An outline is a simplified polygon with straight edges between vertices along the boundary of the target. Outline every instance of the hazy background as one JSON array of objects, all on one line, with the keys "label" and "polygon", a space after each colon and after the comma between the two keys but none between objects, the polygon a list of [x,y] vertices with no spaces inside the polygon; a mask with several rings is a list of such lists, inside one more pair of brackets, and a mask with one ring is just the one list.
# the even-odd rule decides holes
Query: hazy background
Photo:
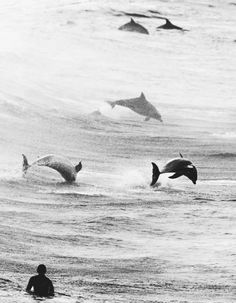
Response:
[{"label": "hazy background", "polygon": [[[46,263],[57,292],[54,302],[200,302],[232,302],[235,295],[235,239],[236,163],[235,50],[236,4],[232,1],[71,1],[62,0],[18,1],[2,0],[0,6],[0,202],[0,242],[1,246],[0,295],[5,302],[30,302],[34,300],[23,292],[27,282],[39,263]],[[65,184],[59,174],[47,168],[29,170],[27,178],[23,180],[21,171],[22,153],[26,154],[30,162],[45,154],[54,153],[66,156],[75,164],[82,160],[83,168],[73,186]],[[198,167],[199,179],[196,186],[183,176],[173,181],[162,175],[156,188],[150,188],[152,160],[161,167],[170,159],[178,156],[179,151]],[[163,124],[153,120],[144,123],[144,117],[117,106],[112,110],[105,101],[139,96],[142,91],[163,116]],[[124,13],[141,13],[151,18],[134,18],[149,30],[150,36],[118,31],[117,28],[131,19]],[[174,24],[186,28],[189,32],[169,31],[157,31],[156,27],[164,23],[157,16],[168,17]],[[90,114],[98,109],[102,115]]]}]

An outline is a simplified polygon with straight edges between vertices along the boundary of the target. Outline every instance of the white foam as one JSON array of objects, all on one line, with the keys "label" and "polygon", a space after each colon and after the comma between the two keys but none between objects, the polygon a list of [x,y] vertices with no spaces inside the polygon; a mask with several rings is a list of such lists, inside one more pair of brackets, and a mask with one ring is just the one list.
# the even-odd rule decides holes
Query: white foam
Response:
[{"label": "white foam", "polygon": [[236,132],[232,132],[228,131],[230,132],[225,132],[215,133],[211,135],[218,138],[227,139],[231,139],[236,138]]},{"label": "white foam", "polygon": [[130,189],[138,187],[146,187],[148,184],[146,176],[144,176],[143,172],[139,170],[131,168],[127,168],[123,170],[116,175],[116,180],[114,184],[115,187],[118,188]]}]

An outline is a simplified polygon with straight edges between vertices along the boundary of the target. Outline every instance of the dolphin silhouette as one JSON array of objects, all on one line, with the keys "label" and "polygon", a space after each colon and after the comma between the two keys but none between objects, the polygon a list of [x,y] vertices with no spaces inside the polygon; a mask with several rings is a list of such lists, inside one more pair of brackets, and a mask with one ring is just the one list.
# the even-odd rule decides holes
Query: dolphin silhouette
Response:
[{"label": "dolphin silhouette", "polygon": [[34,161],[30,166],[27,159],[25,155],[23,154],[22,153],[23,159],[23,168],[22,166],[23,176],[27,175],[26,174],[28,169],[33,166],[44,166],[49,167],[59,172],[64,179],[68,182],[70,183],[75,181],[76,179],[77,174],[82,168],[82,164],[80,161],[78,165],[74,166],[73,165],[68,159],[61,156],[50,154],[52,155],[47,155],[38,159]]},{"label": "dolphin silhouette", "polygon": [[129,99],[125,99],[114,101],[107,101],[107,103],[111,105],[112,109],[113,108],[117,105],[121,106],[126,107],[139,114],[146,117],[145,120],[146,121],[147,121],[151,118],[158,120],[161,122],[163,122],[160,114],[154,106],[148,101],[147,101],[145,96],[143,92],[142,92],[140,96],[136,98]]},{"label": "dolphin silhouette", "polygon": [[178,26],[177,26],[170,22],[170,20],[166,18],[159,17],[157,18],[166,20],[166,23],[156,28],[159,29],[164,29],[169,30],[174,29],[184,31],[188,31],[184,29]]},{"label": "dolphin silhouette", "polygon": [[131,17],[131,21],[119,27],[119,30],[125,31],[129,31],[136,32],[144,34],[149,34],[148,30],[140,24],[135,22]]},{"label": "dolphin silhouette", "polygon": [[157,165],[153,162],[152,163],[153,168],[152,177],[152,181],[150,185],[153,186],[157,181],[160,175],[161,174],[166,173],[170,173],[174,172],[174,175],[173,175],[168,178],[174,179],[179,177],[183,175],[190,179],[193,183],[194,184],[196,184],[197,178],[197,171],[196,167],[192,164],[192,162],[188,160],[183,158],[182,154],[180,154],[180,158],[176,158],[171,160],[167,162],[161,171],[159,169]]}]

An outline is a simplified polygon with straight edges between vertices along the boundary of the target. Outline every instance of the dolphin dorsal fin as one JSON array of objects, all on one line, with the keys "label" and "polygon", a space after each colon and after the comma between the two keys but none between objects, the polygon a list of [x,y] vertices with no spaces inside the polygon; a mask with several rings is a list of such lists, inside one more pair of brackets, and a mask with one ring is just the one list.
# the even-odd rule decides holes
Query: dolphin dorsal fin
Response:
[{"label": "dolphin dorsal fin", "polygon": [[172,25],[172,24],[169,19],[166,18],[165,21],[166,19],[166,24],[168,25]]},{"label": "dolphin dorsal fin", "polygon": [[134,18],[131,18],[130,23],[134,24],[136,22],[132,19]]},{"label": "dolphin dorsal fin", "polygon": [[146,99],[144,94],[145,93],[141,92],[140,98]]}]

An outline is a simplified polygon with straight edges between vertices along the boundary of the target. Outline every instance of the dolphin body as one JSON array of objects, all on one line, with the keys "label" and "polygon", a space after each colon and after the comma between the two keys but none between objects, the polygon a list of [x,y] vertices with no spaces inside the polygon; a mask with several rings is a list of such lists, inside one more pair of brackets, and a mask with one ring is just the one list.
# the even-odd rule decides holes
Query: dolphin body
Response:
[{"label": "dolphin body", "polygon": [[125,24],[120,27],[119,26],[119,30],[126,31],[136,32],[144,34],[149,34],[148,30],[140,24],[135,22],[131,17],[131,21]]},{"label": "dolphin body", "polygon": [[28,169],[33,166],[44,166],[49,167],[59,172],[64,179],[68,182],[71,183],[75,181],[77,176],[77,173],[82,169],[82,165],[80,161],[78,165],[74,166],[73,165],[68,159],[61,156],[55,155],[48,155],[38,159],[38,160],[34,161],[30,166],[25,155],[23,154],[22,153],[23,159],[23,168],[22,166],[23,176],[27,175],[26,174]]},{"label": "dolphin body", "polygon": [[153,162],[152,163],[153,169],[151,186],[155,185],[161,173],[170,173],[174,172],[174,175],[173,175],[168,178],[174,179],[179,177],[183,175],[190,179],[193,183],[194,184],[196,184],[197,178],[197,171],[196,167],[192,164],[192,162],[188,160],[183,158],[182,154],[180,154],[180,158],[176,158],[166,163],[166,164],[161,171],[159,169],[157,165]]},{"label": "dolphin body", "polygon": [[163,29],[170,30],[174,29],[183,31],[187,31],[186,30],[171,23],[169,19],[165,18],[162,18],[158,17],[161,19],[165,19],[166,21],[166,23],[165,24],[158,27],[156,28],[159,29]]},{"label": "dolphin body", "polygon": [[111,102],[112,101],[107,101],[107,103],[111,105],[112,109],[113,108],[117,105],[121,106],[126,107],[139,114],[146,117],[145,120],[146,121],[147,121],[151,118],[158,120],[161,122],[163,122],[160,114],[154,106],[148,101],[147,101],[145,96],[142,92],[141,95],[139,97],[130,99],[124,99]]}]

